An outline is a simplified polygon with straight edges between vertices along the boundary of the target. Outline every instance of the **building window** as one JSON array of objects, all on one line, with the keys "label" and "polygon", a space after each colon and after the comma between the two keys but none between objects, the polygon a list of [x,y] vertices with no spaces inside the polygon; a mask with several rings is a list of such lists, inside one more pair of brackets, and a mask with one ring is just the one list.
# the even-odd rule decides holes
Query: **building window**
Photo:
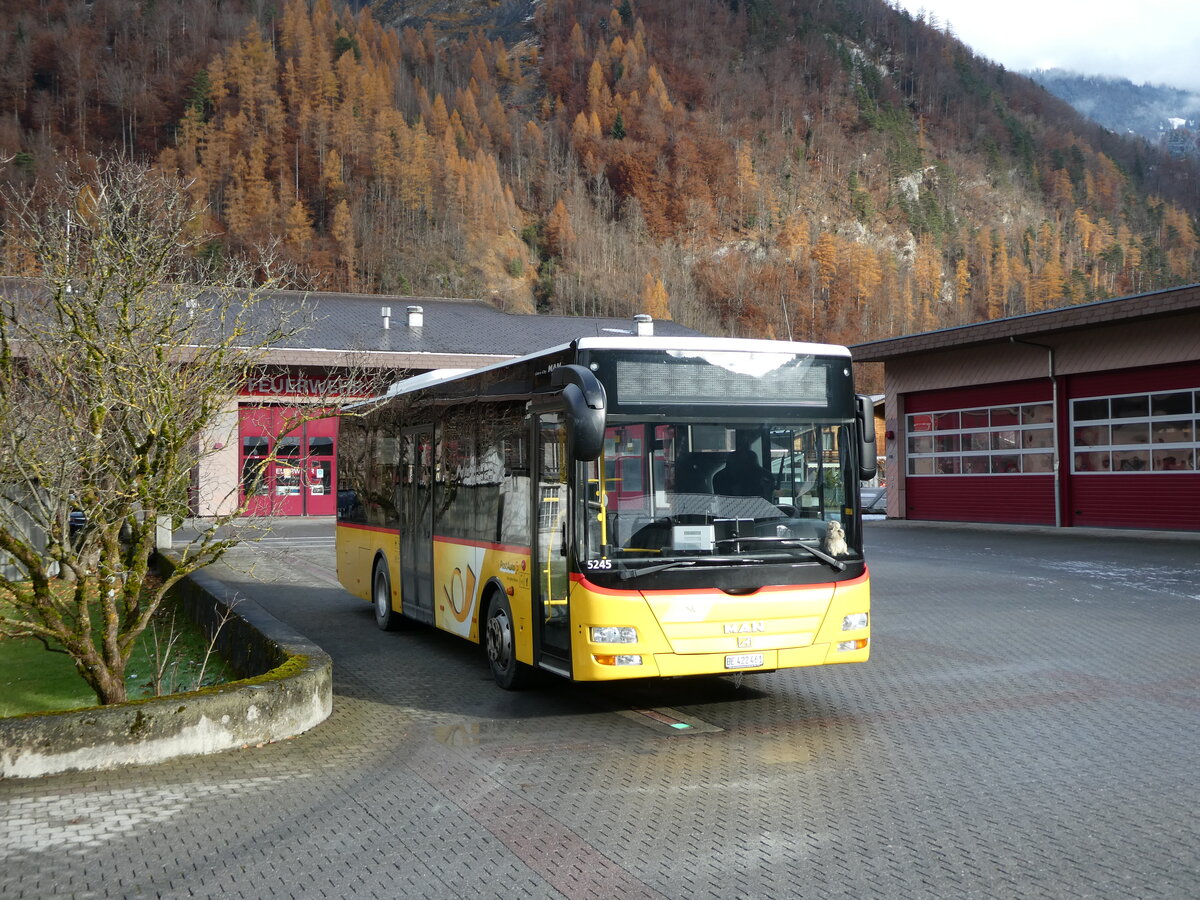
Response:
[{"label": "building window", "polygon": [[1072,400],[1072,472],[1080,474],[1150,472],[1195,472],[1200,454],[1200,390],[1189,390]]},{"label": "building window", "polygon": [[1053,411],[1051,403],[1032,403],[914,414],[907,415],[907,454],[909,475],[973,475],[1048,474],[1053,471]]},{"label": "building window", "polygon": [[267,460],[269,453],[269,439],[265,436],[247,435],[242,437],[242,483],[245,496],[266,496],[269,492],[266,478]]}]

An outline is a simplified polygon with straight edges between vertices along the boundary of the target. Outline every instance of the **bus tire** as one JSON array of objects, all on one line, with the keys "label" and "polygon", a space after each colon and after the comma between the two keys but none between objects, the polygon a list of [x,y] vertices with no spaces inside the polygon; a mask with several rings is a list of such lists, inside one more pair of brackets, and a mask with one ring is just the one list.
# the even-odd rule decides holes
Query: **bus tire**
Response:
[{"label": "bus tire", "polygon": [[381,630],[388,631],[396,630],[400,623],[400,614],[392,608],[391,598],[392,594],[391,588],[389,567],[386,561],[381,559],[376,563],[372,578],[372,604],[374,608],[376,624]]},{"label": "bus tire", "polygon": [[490,668],[497,685],[506,690],[520,690],[530,685],[534,673],[531,667],[517,660],[515,650],[515,626],[509,602],[504,594],[498,591],[492,594],[488,607],[484,642]]}]

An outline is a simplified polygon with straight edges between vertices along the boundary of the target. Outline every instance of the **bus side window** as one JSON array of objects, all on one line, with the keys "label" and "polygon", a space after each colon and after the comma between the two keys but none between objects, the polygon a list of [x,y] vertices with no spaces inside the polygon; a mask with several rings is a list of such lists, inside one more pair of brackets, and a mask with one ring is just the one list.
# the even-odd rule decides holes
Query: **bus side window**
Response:
[{"label": "bus side window", "polygon": [[516,427],[502,438],[504,468],[497,509],[499,542],[519,546],[529,546],[531,530],[529,518],[529,475],[526,437],[520,430],[521,425],[519,419]]}]

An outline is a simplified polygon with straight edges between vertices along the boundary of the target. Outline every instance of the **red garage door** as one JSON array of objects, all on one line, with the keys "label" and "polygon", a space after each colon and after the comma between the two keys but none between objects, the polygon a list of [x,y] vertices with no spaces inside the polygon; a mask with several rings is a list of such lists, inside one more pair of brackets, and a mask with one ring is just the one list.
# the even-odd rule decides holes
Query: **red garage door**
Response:
[{"label": "red garage door", "polygon": [[250,515],[309,516],[333,516],[336,510],[336,473],[335,469],[337,421],[334,417],[307,422],[284,435],[279,433],[291,417],[294,421],[295,409],[276,406],[241,408],[239,423],[241,490]]},{"label": "red garage door", "polygon": [[1200,365],[1194,364],[1070,377],[1067,381],[1070,411],[1070,474],[1066,485],[1064,522],[1071,525],[1153,529],[1200,530]]},{"label": "red garage door", "polygon": [[1050,384],[1043,381],[913,394],[905,398],[905,515],[908,519],[1035,524],[1055,524],[1053,459],[1055,421]]}]

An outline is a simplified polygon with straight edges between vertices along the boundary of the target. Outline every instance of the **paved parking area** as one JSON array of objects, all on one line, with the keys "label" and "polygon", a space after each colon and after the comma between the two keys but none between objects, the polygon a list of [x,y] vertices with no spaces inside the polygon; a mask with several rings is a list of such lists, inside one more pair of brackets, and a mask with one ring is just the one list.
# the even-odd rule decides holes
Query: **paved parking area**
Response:
[{"label": "paved parking area", "polygon": [[[867,665],[617,688],[556,683],[519,695],[496,689],[476,648],[422,627],[388,635],[375,630],[370,608],[335,587],[329,522],[292,524],[237,554],[221,576],[324,647],[334,658],[335,708],[331,719],[308,735],[278,744],[145,768],[0,783],[0,897],[663,897],[672,898],[897,897],[1192,897],[1200,880],[1197,786],[1200,782],[1200,542],[1013,529],[938,528],[886,521],[868,524],[874,586],[874,657]],[[704,727],[677,732],[638,710],[668,709]]]}]

